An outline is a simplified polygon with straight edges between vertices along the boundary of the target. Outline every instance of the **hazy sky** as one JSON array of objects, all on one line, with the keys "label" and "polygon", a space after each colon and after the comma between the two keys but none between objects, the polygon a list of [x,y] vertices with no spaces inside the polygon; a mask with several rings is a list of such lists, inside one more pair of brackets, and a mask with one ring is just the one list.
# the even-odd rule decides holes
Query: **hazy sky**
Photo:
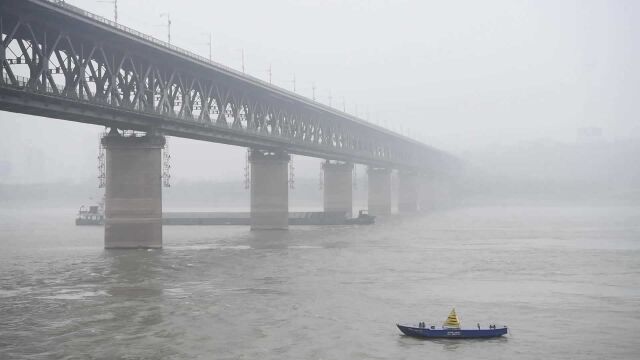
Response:
[{"label": "hazy sky", "polygon": [[[640,1],[376,1],[246,0],[224,1],[186,0],[119,0],[119,22],[166,40],[166,28],[161,13],[171,12],[173,44],[208,56],[208,32],[213,33],[213,56],[215,61],[240,69],[243,48],[247,73],[268,80],[267,68],[272,67],[274,84],[291,89],[294,73],[297,80],[297,92],[310,96],[313,82],[318,100],[327,103],[331,91],[333,105],[341,109],[344,97],[348,110],[379,124],[406,132],[408,128],[415,137],[443,149],[457,152],[496,143],[501,144],[541,138],[574,141],[577,127],[602,126],[606,138],[640,137],[637,107],[634,102],[640,86],[640,30],[633,21],[640,12]],[[0,160],[24,156],[25,152],[43,152],[47,176],[55,178],[73,173],[84,178],[94,176],[95,166],[85,166],[94,161],[99,127],[0,113],[0,130],[3,134],[12,133],[19,127],[18,135],[0,143]],[[172,138],[175,176],[210,178],[241,176],[244,149]],[[89,0],[74,0],[68,2],[109,18],[113,16],[111,4]],[[223,164],[227,171],[209,173],[201,163]],[[80,153],[77,163],[69,165],[58,158]],[[58,142],[54,136],[65,136],[70,141]],[[308,166],[317,169],[316,161],[310,161]]]}]

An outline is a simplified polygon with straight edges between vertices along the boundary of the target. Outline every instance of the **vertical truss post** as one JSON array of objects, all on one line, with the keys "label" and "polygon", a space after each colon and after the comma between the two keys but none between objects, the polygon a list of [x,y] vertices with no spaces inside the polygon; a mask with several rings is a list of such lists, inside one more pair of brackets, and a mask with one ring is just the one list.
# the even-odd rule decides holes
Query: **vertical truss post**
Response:
[{"label": "vertical truss post", "polygon": [[41,53],[44,55],[40,57],[40,65],[35,67],[40,71],[41,69],[40,80],[39,78],[41,90],[45,92],[47,91],[47,82],[46,75],[48,71],[49,67],[49,59],[47,55],[47,33],[46,29],[43,33],[43,39],[41,47]]},{"label": "vertical truss post", "polygon": [[31,82],[31,86],[34,90],[38,90],[38,84],[39,80],[37,75],[38,54],[36,50],[36,45],[37,47],[35,36],[30,40],[31,58],[29,64],[29,81]]},{"label": "vertical truss post", "polygon": [[83,90],[84,83],[86,74],[85,73],[84,62],[85,64],[84,57],[84,44],[80,43],[80,51],[79,62],[80,66],[78,68],[78,97],[80,100],[84,100],[85,98]]},{"label": "vertical truss post", "polygon": [[3,34],[4,36],[4,29],[3,18],[4,17],[0,16],[0,84],[4,83],[5,81],[4,70],[6,55],[6,47],[5,49]]}]

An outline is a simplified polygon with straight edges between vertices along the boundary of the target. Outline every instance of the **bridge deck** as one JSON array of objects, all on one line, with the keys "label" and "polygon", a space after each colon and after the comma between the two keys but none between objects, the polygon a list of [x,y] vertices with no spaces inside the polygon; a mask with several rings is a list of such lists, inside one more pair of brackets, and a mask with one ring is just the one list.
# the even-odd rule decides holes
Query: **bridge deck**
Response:
[{"label": "bridge deck", "polygon": [[296,154],[349,161],[384,167],[436,171],[455,161],[452,157],[431,147],[232,69],[65,3],[48,0],[4,0],[0,5],[0,28],[3,40],[0,47],[0,109],[10,111],[120,128],[162,132],[169,135],[242,146],[284,150]]}]

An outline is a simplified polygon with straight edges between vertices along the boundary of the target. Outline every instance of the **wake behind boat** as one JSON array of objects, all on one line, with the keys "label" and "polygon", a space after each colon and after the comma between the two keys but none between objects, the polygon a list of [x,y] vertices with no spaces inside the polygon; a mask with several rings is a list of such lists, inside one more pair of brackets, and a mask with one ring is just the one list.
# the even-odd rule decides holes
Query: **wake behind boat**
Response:
[{"label": "wake behind boat", "polygon": [[499,337],[508,333],[508,328],[505,326],[501,328],[497,328],[495,325],[491,325],[487,328],[482,329],[478,323],[478,329],[461,329],[459,320],[455,311],[453,308],[447,319],[444,323],[441,329],[437,329],[433,326],[427,327],[422,321],[417,327],[397,324],[400,331],[406,335],[419,338],[461,338],[465,339],[474,338],[488,338]]}]

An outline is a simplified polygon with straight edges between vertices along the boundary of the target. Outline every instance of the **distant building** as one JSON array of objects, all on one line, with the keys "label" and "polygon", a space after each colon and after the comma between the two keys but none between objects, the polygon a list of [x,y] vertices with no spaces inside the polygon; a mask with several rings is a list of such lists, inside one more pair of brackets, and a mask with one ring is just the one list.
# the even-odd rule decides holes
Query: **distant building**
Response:
[{"label": "distant building", "polygon": [[600,143],[604,141],[602,128],[596,127],[583,127],[577,129],[577,135],[576,142],[584,144],[591,144]]},{"label": "distant building", "polygon": [[0,179],[7,177],[11,174],[11,163],[8,161],[4,160],[0,160]]}]

